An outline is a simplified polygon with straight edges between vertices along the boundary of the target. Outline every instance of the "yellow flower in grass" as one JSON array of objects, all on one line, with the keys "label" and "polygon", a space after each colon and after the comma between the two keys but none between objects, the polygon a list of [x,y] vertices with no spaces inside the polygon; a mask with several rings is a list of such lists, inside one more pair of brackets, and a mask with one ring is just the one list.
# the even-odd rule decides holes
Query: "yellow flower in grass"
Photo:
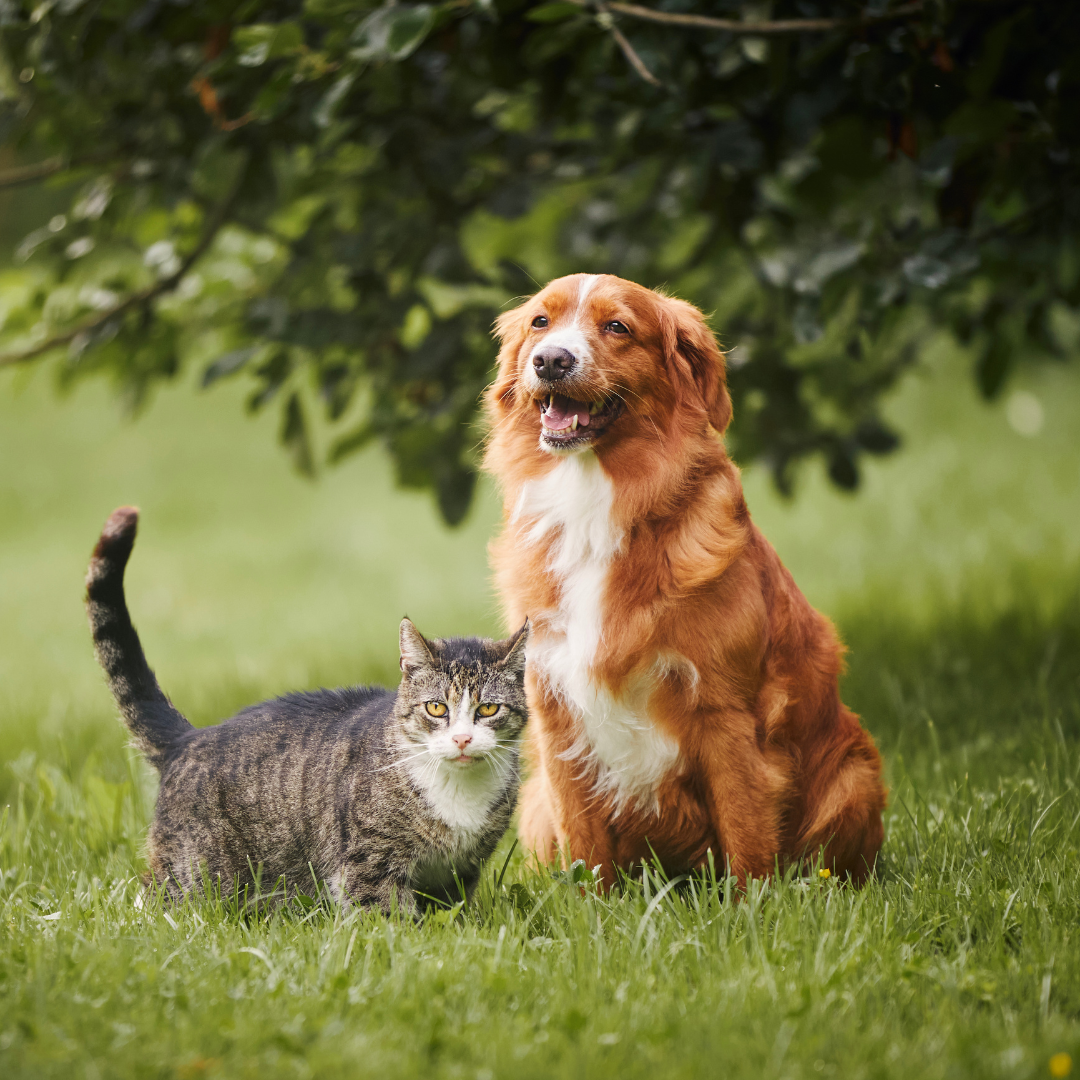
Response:
[{"label": "yellow flower in grass", "polygon": [[1071,1057],[1068,1053],[1063,1052],[1053,1055],[1050,1059],[1048,1065],[1051,1076],[1059,1080],[1069,1076],[1072,1070],[1072,1061]]},{"label": "yellow flower in grass", "polygon": [[831,875],[830,869],[826,868],[821,868],[818,872],[819,877],[822,879],[828,879]]}]

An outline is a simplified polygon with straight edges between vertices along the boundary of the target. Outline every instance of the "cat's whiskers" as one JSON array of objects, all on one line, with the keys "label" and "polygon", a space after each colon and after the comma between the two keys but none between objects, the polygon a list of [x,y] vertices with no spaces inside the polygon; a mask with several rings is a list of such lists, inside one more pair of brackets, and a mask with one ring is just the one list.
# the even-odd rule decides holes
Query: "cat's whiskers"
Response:
[{"label": "cat's whiskers", "polygon": [[430,749],[428,750],[429,760],[423,771],[423,777],[422,786],[427,789],[433,784],[439,772],[441,766],[446,759],[440,755],[433,753]]},{"label": "cat's whiskers", "polygon": [[422,746],[413,753],[405,755],[378,770],[380,772],[395,768],[405,767],[414,761],[427,757],[430,753],[430,749],[426,746]]},{"label": "cat's whiskers", "polygon": [[501,744],[497,742],[488,756],[489,760],[494,771],[496,771],[500,782],[504,783],[513,774],[517,771],[516,761],[513,760],[512,747],[507,744]]},{"label": "cat's whiskers", "polygon": [[505,788],[507,780],[511,774],[511,767],[506,763],[492,760],[492,771],[496,774],[500,787]]}]

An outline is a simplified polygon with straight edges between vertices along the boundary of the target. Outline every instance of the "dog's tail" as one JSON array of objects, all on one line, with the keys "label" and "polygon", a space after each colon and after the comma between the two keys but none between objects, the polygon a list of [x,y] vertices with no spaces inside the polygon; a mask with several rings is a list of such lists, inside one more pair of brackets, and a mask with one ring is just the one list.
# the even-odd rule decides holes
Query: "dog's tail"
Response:
[{"label": "dog's tail", "polygon": [[188,720],[176,710],[160,688],[147,662],[127,609],[123,585],[124,571],[133,547],[137,529],[138,509],[122,506],[111,514],[95,547],[86,577],[88,614],[98,660],[108,677],[109,685],[135,743],[154,767],[161,770],[185,735],[194,730]]}]

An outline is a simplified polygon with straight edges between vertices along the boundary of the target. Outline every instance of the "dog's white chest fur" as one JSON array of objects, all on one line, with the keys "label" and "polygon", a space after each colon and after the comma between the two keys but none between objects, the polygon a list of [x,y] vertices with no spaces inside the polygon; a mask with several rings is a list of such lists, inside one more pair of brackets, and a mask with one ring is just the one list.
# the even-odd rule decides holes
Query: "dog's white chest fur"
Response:
[{"label": "dog's white chest fur", "polygon": [[604,633],[604,600],[610,565],[623,543],[623,534],[612,521],[613,487],[591,450],[563,458],[543,479],[526,483],[512,517],[526,525],[526,541],[536,543],[553,531],[560,534],[553,544],[549,569],[562,583],[558,609],[549,615],[550,628],[534,637],[529,646],[529,660],[553,690],[580,719],[580,734],[567,756],[598,766],[600,790],[613,798],[617,812],[630,802],[645,804],[655,801],[657,786],[679,762],[678,744],[659,730],[649,717],[649,699],[665,663],[636,678],[616,698],[593,681],[593,664]]}]

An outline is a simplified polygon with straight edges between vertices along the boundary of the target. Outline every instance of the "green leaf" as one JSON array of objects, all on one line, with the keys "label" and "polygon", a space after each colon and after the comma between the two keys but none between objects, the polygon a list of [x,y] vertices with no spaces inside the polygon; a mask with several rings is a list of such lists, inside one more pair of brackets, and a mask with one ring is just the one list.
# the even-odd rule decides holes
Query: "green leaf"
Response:
[{"label": "green leaf", "polygon": [[208,387],[220,379],[234,374],[241,370],[247,363],[259,350],[261,346],[255,345],[233,350],[223,355],[206,367],[201,380],[202,388]]},{"label": "green leaf", "polygon": [[459,285],[442,282],[432,277],[424,277],[417,282],[417,289],[424,297],[437,317],[441,319],[448,319],[467,308],[488,308],[497,310],[505,304],[508,298],[504,290],[496,287],[477,284]]},{"label": "green leaf", "polygon": [[312,113],[313,118],[317,126],[324,129],[331,125],[338,106],[351,88],[355,77],[351,74],[346,74],[337,79],[324,95]]},{"label": "green leaf", "polygon": [[540,23],[560,21],[585,14],[582,6],[560,0],[555,2],[543,3],[527,12],[526,17],[529,21]]},{"label": "green leaf", "polygon": [[300,51],[304,44],[302,27],[296,22],[288,21],[277,24],[257,24],[236,28],[232,34],[232,39],[239,52],[238,61],[242,66],[257,67],[270,60],[294,54]]},{"label": "green leaf", "polygon": [[456,463],[449,463],[435,473],[435,487],[437,502],[441,513],[449,525],[458,525],[463,520],[471,504],[476,484],[477,477],[474,471]]},{"label": "green leaf", "polygon": [[285,407],[281,435],[281,441],[288,451],[298,472],[307,477],[313,477],[315,472],[312,452],[304,413],[298,394],[294,391],[290,396]]},{"label": "green leaf", "polygon": [[434,24],[435,14],[433,7],[426,4],[390,4],[378,9],[360,24],[352,38],[354,47],[349,54],[355,59],[362,60],[374,59],[398,61],[407,57],[420,45]]},{"label": "green leaf", "polygon": [[357,452],[370,443],[378,433],[370,422],[366,420],[354,430],[340,437],[332,444],[327,456],[328,464],[336,464],[348,456]]},{"label": "green leaf", "polygon": [[1057,302],[1049,306],[1046,318],[1050,339],[1063,356],[1070,356],[1080,350],[1080,311],[1061,302]]},{"label": "green leaf", "polygon": [[317,193],[303,196],[281,207],[270,220],[274,230],[282,236],[290,240],[298,239],[308,231],[313,219],[323,207],[328,199],[326,194]]},{"label": "green leaf", "polygon": [[864,421],[857,427],[854,438],[858,446],[870,453],[877,455],[883,455],[893,452],[900,444],[900,438],[880,421],[876,419],[869,419]]},{"label": "green leaf", "polygon": [[305,14],[318,19],[329,20],[346,16],[355,12],[357,7],[356,0],[305,0],[304,5]]},{"label": "green leaf", "polygon": [[831,480],[839,487],[844,490],[853,490],[858,486],[860,477],[857,463],[855,459],[854,448],[845,443],[839,443],[833,447],[828,456],[828,473]]},{"label": "green leaf", "polygon": [[976,378],[980,391],[986,399],[991,400],[995,398],[1002,388],[1013,362],[1014,354],[1013,344],[996,326],[992,332],[976,365]]},{"label": "green leaf", "polygon": [[432,323],[429,311],[423,304],[415,304],[408,310],[399,333],[399,338],[403,345],[410,350],[418,347],[424,340],[430,331]]}]

